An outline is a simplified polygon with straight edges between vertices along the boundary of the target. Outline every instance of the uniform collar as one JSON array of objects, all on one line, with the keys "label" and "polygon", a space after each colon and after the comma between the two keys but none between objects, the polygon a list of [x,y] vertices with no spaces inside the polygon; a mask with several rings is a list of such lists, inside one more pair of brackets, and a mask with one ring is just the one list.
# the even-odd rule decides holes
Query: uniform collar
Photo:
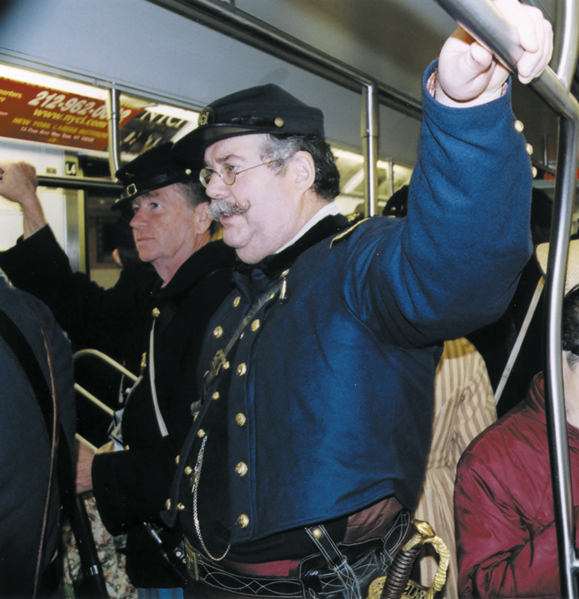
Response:
[{"label": "uniform collar", "polygon": [[275,252],[275,254],[279,254],[292,245],[306,233],[310,229],[327,216],[334,216],[340,214],[340,208],[336,202],[331,202],[326,204],[309,220],[291,240]]},{"label": "uniform collar", "polygon": [[186,290],[215,270],[220,268],[229,267],[233,268],[237,260],[234,249],[226,246],[224,242],[220,240],[218,241],[210,242],[191,255],[181,266],[174,275],[166,286],[161,288],[158,292],[158,297],[160,301],[165,302]]},{"label": "uniform collar", "polygon": [[329,214],[314,224],[298,239],[290,246],[278,253],[269,256],[255,265],[241,264],[234,275],[234,279],[238,287],[245,293],[249,292],[248,286],[252,293],[259,293],[263,291],[270,285],[272,280],[277,279],[282,272],[290,268],[303,252],[327,238],[332,237],[349,226],[347,218],[341,214],[333,215]]}]

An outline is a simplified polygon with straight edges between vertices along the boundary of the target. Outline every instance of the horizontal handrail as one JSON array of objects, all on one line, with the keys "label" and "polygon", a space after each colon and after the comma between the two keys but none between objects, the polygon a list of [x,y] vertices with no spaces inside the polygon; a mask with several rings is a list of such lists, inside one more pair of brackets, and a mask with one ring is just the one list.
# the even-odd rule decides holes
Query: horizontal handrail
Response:
[{"label": "horizontal handrail", "polygon": [[83,387],[76,382],[74,385],[75,390],[86,398],[97,407],[108,415],[112,417],[115,415],[115,411],[101,401],[95,396]]},{"label": "horizontal handrail", "polygon": [[122,365],[102,352],[98,350],[92,349],[84,349],[78,351],[74,353],[73,358],[75,362],[80,358],[90,356],[96,357],[108,364],[129,378],[134,382],[138,381],[138,377],[131,372]]},{"label": "horizontal handrail", "polygon": [[[109,365],[134,382],[139,378],[122,365],[102,352],[92,349],[84,349],[78,351],[73,354],[73,361],[75,362],[79,359],[85,357],[95,357]],[[108,415],[112,417],[115,415],[115,411],[104,403],[83,387],[76,382],[74,385],[75,390],[86,398],[97,407]]]},{"label": "horizontal handrail", "polygon": [[38,185],[52,188],[75,189],[100,189],[117,191],[121,191],[125,188],[122,183],[109,179],[93,178],[87,177],[65,176],[37,175]]}]

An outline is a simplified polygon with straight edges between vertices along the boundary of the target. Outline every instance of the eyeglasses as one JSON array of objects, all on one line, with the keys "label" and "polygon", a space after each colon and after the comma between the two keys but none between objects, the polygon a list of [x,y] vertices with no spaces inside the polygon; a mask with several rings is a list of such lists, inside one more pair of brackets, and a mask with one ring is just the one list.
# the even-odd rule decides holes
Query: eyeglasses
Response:
[{"label": "eyeglasses", "polygon": [[213,175],[214,174],[218,175],[225,184],[229,186],[234,184],[238,175],[247,171],[261,166],[270,164],[276,161],[266,161],[268,162],[261,163],[248,168],[236,171],[236,167],[227,163],[223,163],[218,171],[207,167],[201,169],[199,177],[200,181],[205,188],[207,188]]}]

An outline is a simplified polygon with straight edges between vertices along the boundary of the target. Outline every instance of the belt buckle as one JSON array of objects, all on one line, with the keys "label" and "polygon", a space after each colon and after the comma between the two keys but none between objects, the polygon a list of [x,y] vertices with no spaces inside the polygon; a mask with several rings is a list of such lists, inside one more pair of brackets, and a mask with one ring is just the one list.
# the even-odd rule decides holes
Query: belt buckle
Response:
[{"label": "belt buckle", "polygon": [[185,548],[187,569],[188,573],[192,580],[199,581],[198,557],[200,554],[196,551],[194,549],[187,538],[185,538]]}]

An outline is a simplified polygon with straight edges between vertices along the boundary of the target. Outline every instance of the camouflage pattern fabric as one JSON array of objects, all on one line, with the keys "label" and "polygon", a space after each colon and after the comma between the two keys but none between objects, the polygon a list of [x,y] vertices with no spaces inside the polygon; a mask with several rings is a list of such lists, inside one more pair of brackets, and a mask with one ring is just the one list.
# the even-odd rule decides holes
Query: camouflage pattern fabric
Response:
[{"label": "camouflage pattern fabric", "polygon": [[[95,500],[91,493],[85,500],[86,509],[90,520],[92,532],[100,561],[103,569],[108,593],[111,598],[120,599],[137,599],[137,591],[130,582],[125,571],[125,557],[124,550],[126,539],[124,535],[114,537],[108,533],[102,522],[97,509]],[[75,539],[69,524],[67,522],[63,528],[63,540],[65,549],[64,582],[68,597],[70,597],[73,582],[78,577],[80,569],[80,558],[76,548]]]}]

